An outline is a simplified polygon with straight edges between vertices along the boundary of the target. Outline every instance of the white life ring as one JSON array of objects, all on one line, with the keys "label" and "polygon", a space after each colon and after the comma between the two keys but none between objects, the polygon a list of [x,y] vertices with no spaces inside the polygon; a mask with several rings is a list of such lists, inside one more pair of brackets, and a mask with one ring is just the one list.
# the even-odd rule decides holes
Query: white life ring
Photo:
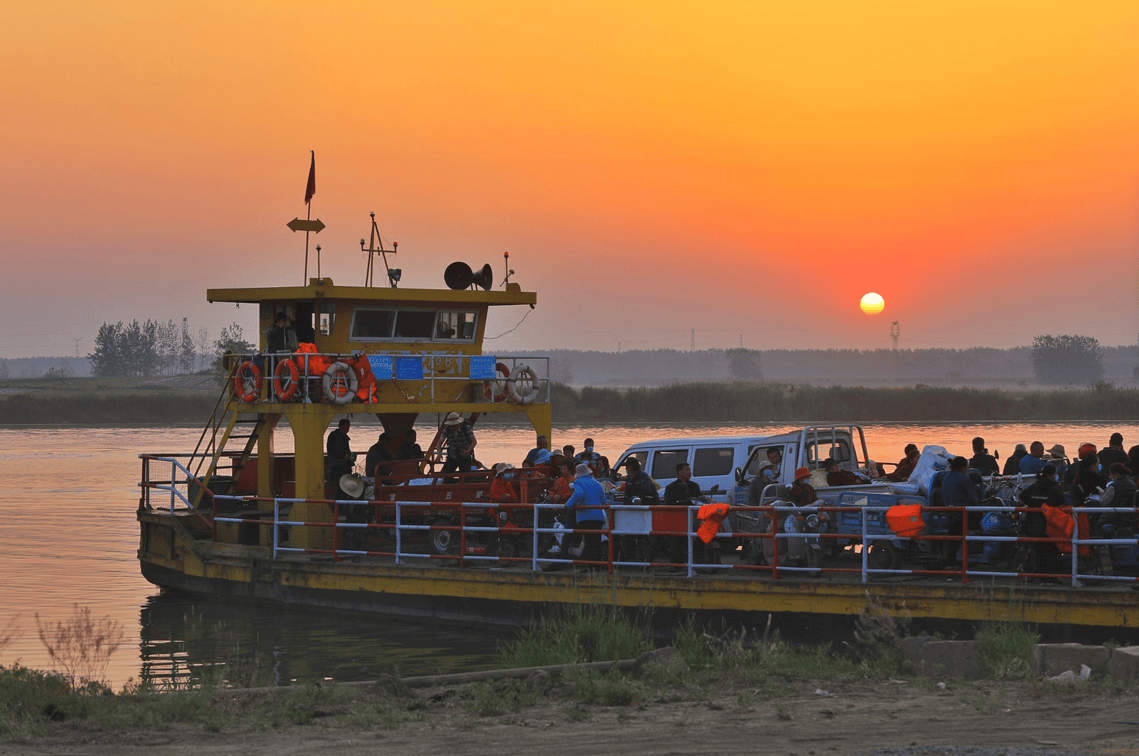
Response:
[{"label": "white life ring", "polygon": [[[523,405],[528,405],[536,399],[539,393],[539,379],[535,371],[527,365],[520,365],[511,373],[508,383],[508,390],[511,401]],[[519,390],[518,385],[519,381],[529,387],[524,396]]]},{"label": "white life ring", "polygon": [[332,364],[325,372],[322,379],[323,393],[325,400],[334,404],[341,405],[348,403],[356,394],[358,387],[358,379],[356,373],[348,364],[339,361]]}]

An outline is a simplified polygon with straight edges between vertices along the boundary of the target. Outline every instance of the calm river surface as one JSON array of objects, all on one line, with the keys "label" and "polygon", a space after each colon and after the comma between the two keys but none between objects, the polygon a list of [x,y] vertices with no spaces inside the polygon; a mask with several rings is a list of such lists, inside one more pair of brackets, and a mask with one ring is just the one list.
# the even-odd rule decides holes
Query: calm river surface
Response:
[{"label": "calm river surface", "polygon": [[[50,669],[53,665],[37,635],[37,621],[48,623],[69,619],[76,604],[122,623],[127,640],[112,659],[107,675],[116,688],[132,677],[167,681],[204,667],[223,665],[231,678],[256,674],[270,682],[367,679],[395,664],[403,676],[491,667],[498,644],[511,638],[508,631],[431,626],[297,610],[273,610],[165,595],[141,578],[136,556],[139,452],[191,452],[201,431],[193,428],[0,429],[0,465],[7,485],[0,536],[0,574],[6,575],[0,610],[0,631],[14,620],[13,641],[0,650],[0,663]],[[1062,443],[1071,455],[1081,442],[1090,441],[1102,449],[1112,431],[1122,432],[1126,447],[1139,442],[1139,425],[1082,423],[1047,425],[890,424],[864,426],[871,458],[881,461],[898,461],[907,442],[938,444],[969,457],[970,439],[979,434],[1005,458],[1019,442]],[[555,444],[572,443],[580,450],[583,437],[593,436],[597,450],[613,460],[633,442],[668,437],[783,433],[796,426],[648,425],[556,428]],[[487,428],[479,430],[479,458],[486,462],[509,461],[517,465],[534,443],[529,428]],[[362,453],[377,438],[378,425],[353,424],[353,448]],[[281,433],[277,446],[282,453],[291,450],[291,437]],[[433,428],[422,428],[419,437],[431,439]]]}]

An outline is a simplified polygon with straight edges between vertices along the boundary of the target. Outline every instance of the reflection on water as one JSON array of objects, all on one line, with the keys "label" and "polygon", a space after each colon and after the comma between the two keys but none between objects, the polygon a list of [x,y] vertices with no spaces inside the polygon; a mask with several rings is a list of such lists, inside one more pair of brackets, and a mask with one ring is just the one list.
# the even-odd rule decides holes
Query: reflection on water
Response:
[{"label": "reflection on water", "polygon": [[[16,636],[0,655],[0,663],[49,669],[52,664],[37,636],[35,616],[48,623],[69,618],[76,603],[123,624],[128,642],[112,658],[107,674],[116,688],[130,678],[179,679],[224,664],[227,676],[264,679],[270,684],[321,679],[361,679],[396,664],[404,675],[479,668],[492,663],[497,638],[506,631],[469,630],[333,615],[317,610],[279,610],[161,595],[140,576],[137,558],[138,452],[185,452],[194,448],[200,428],[97,428],[93,429],[0,429],[0,464],[6,484],[0,540],[0,572],[6,579],[0,610],[0,629],[16,616]],[[880,461],[896,461],[906,443],[941,444],[953,452],[968,452],[971,437],[981,434],[1005,458],[1016,444],[1039,440],[1047,447],[1059,442],[1071,451],[1087,440],[1102,446],[1114,430],[1122,433],[1128,446],[1139,441],[1139,426],[1088,423],[1057,425],[895,425],[865,425],[870,455]],[[667,437],[781,433],[801,426],[656,425],[557,428],[553,444],[580,444],[586,435],[596,438],[596,449],[614,462],[623,450],[636,441]],[[532,431],[522,428],[478,428],[480,457],[487,465],[501,460],[518,464],[534,442]],[[362,452],[375,441],[379,425],[360,422],[353,427],[353,447]],[[283,453],[293,448],[286,432],[276,446]]]},{"label": "reflection on water", "polygon": [[308,610],[255,608],[247,605],[208,601],[187,595],[168,593],[149,598],[140,613],[141,678],[172,684],[184,684],[218,676],[236,685],[283,685],[331,679],[342,681],[375,679],[382,673],[397,669],[400,676],[444,673],[492,667],[499,641],[513,637],[508,630],[478,630],[445,626],[432,627],[377,618],[321,613]]}]

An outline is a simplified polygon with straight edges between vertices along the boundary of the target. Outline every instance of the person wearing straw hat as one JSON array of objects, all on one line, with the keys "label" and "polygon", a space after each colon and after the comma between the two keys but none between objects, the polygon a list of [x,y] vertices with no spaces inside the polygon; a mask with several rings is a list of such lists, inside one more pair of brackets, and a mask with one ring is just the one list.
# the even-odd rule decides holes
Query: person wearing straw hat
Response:
[{"label": "person wearing straw hat", "polygon": [[[578,528],[596,530],[604,529],[606,518],[605,509],[596,507],[605,507],[605,493],[601,483],[594,478],[590,466],[583,462],[577,465],[574,474],[573,493],[564,506],[575,511]],[[584,547],[581,558],[586,561],[601,561],[601,532],[582,534]]]},{"label": "person wearing straw hat", "polygon": [[474,449],[477,443],[471,423],[456,412],[451,412],[445,418],[442,424],[442,430],[446,440],[447,455],[442,470],[443,475],[451,472],[468,473],[472,468],[474,461]]}]

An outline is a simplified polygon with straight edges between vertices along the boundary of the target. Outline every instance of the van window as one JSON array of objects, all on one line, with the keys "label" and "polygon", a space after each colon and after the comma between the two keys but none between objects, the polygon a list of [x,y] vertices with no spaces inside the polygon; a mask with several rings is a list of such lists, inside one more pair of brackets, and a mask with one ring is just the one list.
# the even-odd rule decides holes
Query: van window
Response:
[{"label": "van window", "polygon": [[730,447],[722,447],[718,448],[697,448],[694,455],[693,476],[720,476],[730,474],[733,468],[734,458],[734,449]]},{"label": "van window", "polygon": [[679,449],[677,450],[657,450],[654,455],[654,459],[650,475],[655,479],[669,479],[677,477],[677,464],[688,462],[688,449]]},{"label": "van window", "polygon": [[646,451],[637,451],[629,454],[622,458],[618,463],[618,470],[628,458],[636,458],[640,464],[640,469],[645,471],[645,464],[648,452]]}]

